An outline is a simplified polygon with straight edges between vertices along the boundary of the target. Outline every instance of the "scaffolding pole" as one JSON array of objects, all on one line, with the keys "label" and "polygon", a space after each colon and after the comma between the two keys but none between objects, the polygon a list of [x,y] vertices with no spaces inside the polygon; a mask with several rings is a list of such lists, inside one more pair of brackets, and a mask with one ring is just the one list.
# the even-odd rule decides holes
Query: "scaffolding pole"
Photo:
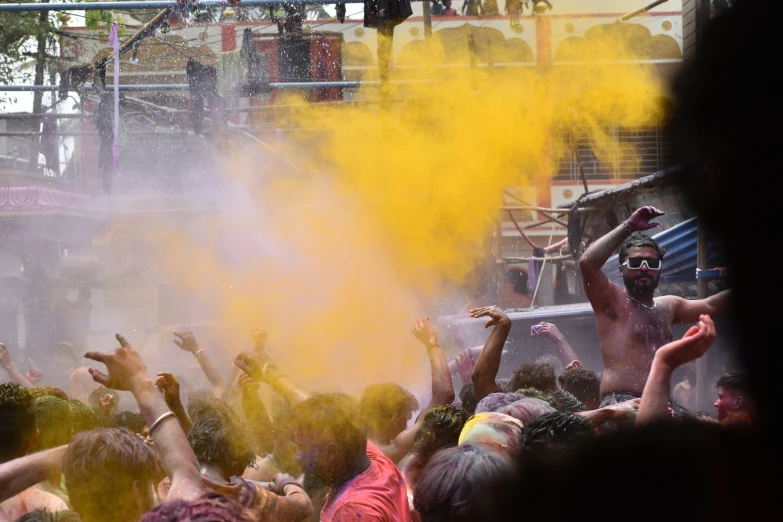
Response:
[{"label": "scaffolding pole", "polygon": [[[305,81],[301,82],[269,82],[269,89],[301,89],[324,88],[359,88],[363,86],[380,86],[381,81]],[[189,84],[143,84],[139,85],[123,84],[119,86],[119,91],[160,91],[189,90]],[[60,90],[60,86],[10,85],[0,85],[0,92],[17,92],[56,91]],[[390,82],[396,84],[435,83],[435,80],[403,80]],[[106,85],[107,90],[113,89],[113,85]],[[75,89],[68,89],[75,92]]]},{"label": "scaffolding pole", "polygon": [[[42,4],[32,3],[10,4],[0,4],[0,12],[59,11],[116,10],[124,11],[133,10],[152,10],[175,9],[179,6],[176,0],[153,0],[149,1],[134,1],[59,3]],[[301,4],[316,5],[334,4],[336,0],[242,0],[240,7],[271,6],[286,4]],[[199,8],[222,7],[226,5],[225,0],[199,0],[196,4]],[[363,3],[365,0],[341,0],[341,3]]]}]

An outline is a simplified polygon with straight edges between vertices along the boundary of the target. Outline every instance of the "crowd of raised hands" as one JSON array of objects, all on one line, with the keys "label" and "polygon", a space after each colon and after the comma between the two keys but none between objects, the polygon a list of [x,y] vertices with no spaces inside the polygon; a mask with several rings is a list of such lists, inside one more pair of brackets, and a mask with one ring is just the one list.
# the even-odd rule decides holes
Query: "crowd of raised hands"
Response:
[{"label": "crowd of raised hands", "polygon": [[[431,369],[431,397],[422,407],[408,391],[392,382],[368,386],[359,400],[342,394],[313,394],[284,372],[266,350],[266,333],[254,333],[251,348],[235,356],[228,380],[191,332],[174,332],[174,344],[195,358],[212,387],[207,392],[190,390],[185,395],[175,374],[168,372],[151,373],[142,357],[122,335],[116,335],[118,346],[113,352],[88,352],[83,356],[96,364],[87,370],[95,384],[93,405],[82,403],[57,388],[38,384],[44,376],[37,368],[24,375],[15,368],[7,348],[0,344],[0,362],[13,382],[0,385],[0,428],[3,434],[0,470],[0,520],[130,520],[356,520],[490,520],[498,514],[483,501],[472,501],[464,488],[487,491],[493,480],[509,476],[522,453],[556,450],[638,424],[647,424],[683,415],[669,400],[673,370],[703,356],[717,336],[710,316],[704,316],[681,338],[658,349],[642,397],[599,408],[600,375],[584,367],[572,347],[553,323],[535,325],[529,333],[550,339],[565,367],[558,377],[547,364],[523,364],[508,380],[497,376],[512,322],[500,308],[493,306],[471,310],[470,315],[492,329],[483,348],[462,350],[449,362],[429,317],[414,321],[411,330],[426,352]],[[117,392],[131,393],[139,411],[117,412]],[[476,460],[489,475],[465,471],[453,478],[454,471]],[[453,383],[457,374],[462,377],[463,387],[456,395]],[[694,414],[693,421],[711,419]]]}]

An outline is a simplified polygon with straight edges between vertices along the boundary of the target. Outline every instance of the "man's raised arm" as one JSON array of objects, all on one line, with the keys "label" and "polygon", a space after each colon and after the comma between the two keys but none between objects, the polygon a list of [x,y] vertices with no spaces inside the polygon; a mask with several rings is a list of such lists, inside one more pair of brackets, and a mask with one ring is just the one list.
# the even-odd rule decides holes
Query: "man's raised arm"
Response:
[{"label": "man's raised arm", "polygon": [[611,283],[601,268],[613,253],[632,232],[645,231],[656,227],[660,223],[649,221],[665,213],[649,205],[638,209],[623,223],[591,244],[582,255],[579,260],[579,265],[586,294],[594,309],[601,310],[612,304],[621,290],[615,285]]},{"label": "man's raised arm", "polygon": [[265,354],[256,352],[243,352],[238,355],[234,362],[236,366],[256,381],[261,382],[266,382],[285,399],[291,407],[310,398],[312,395],[286,375],[282,373],[272,359],[272,358]]},{"label": "man's raised arm", "polygon": [[476,309],[469,311],[472,318],[490,317],[484,328],[495,327],[490,334],[482,351],[474,367],[471,377],[477,399],[479,401],[490,393],[501,391],[495,381],[500,365],[502,351],[511,328],[511,322],[507,315],[497,306],[491,306]]},{"label": "man's raised arm", "polygon": [[113,353],[87,352],[84,357],[106,364],[109,376],[93,368],[88,369],[95,381],[111,389],[130,391],[134,396],[145,419],[163,467],[171,481],[171,487],[167,499],[193,500],[201,496],[205,491],[199,472],[196,458],[179,423],[167,406],[148,374],[147,369],[141,357],[128,343],[123,336],[116,334],[120,345]]},{"label": "man's raised arm", "polygon": [[666,296],[665,299],[673,303],[674,313],[673,323],[686,324],[698,321],[701,315],[709,315],[712,317],[718,316],[726,312],[732,301],[732,293],[729,288],[705,299],[693,300],[689,300],[676,296]]},{"label": "man's raised arm", "polygon": [[426,413],[436,406],[450,404],[454,401],[455,395],[451,376],[445,356],[438,342],[438,337],[435,331],[429,323],[429,316],[414,322],[411,330],[414,335],[426,348],[430,363],[431,371],[432,398],[425,408],[421,412],[417,420],[414,424],[397,435],[388,446],[380,447],[381,451],[389,458],[396,463],[409,452],[413,445],[415,436],[419,429]]}]

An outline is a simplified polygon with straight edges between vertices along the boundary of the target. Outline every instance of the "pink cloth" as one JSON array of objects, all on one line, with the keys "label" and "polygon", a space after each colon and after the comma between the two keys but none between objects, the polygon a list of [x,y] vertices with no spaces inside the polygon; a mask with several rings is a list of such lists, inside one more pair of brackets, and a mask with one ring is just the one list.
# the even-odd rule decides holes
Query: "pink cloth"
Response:
[{"label": "pink cloth", "polygon": [[321,522],[355,522],[359,519],[363,522],[412,522],[408,504],[406,484],[403,476],[394,463],[383,454],[371,441],[367,442],[367,455],[371,463],[368,469],[344,485],[334,497],[330,494],[321,512]]}]

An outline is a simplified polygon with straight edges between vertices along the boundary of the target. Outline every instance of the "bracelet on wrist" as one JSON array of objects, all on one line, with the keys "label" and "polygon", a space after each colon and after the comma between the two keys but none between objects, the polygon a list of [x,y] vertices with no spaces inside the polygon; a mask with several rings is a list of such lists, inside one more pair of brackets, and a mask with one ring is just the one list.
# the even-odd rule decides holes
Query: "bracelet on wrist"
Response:
[{"label": "bracelet on wrist", "polygon": [[624,221],[622,224],[623,228],[628,234],[632,234],[633,232],[633,231],[627,221]]},{"label": "bracelet on wrist", "polygon": [[193,352],[193,356],[196,357],[201,353],[203,353],[204,350],[200,348],[197,351]]}]

